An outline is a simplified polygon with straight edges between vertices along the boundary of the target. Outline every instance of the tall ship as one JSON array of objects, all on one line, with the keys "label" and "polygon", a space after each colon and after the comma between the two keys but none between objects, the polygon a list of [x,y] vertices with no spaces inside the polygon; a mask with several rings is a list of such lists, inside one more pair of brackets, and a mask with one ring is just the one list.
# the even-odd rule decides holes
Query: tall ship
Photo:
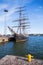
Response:
[{"label": "tall ship", "polygon": [[[25,12],[24,7],[19,7],[17,8],[18,10],[19,11],[15,12],[19,14],[19,19],[13,21],[13,23],[17,23],[13,26],[12,27],[8,26],[9,30],[13,33],[12,37],[9,38],[9,40],[12,40],[16,42],[27,41],[27,36],[30,34],[28,32],[29,30],[30,24],[29,20],[27,23],[28,18],[25,16],[24,10]],[[14,28],[18,30],[15,32],[16,31],[12,29]],[[26,31],[27,29],[28,29],[28,31]],[[18,25],[16,25],[17,24],[18,22]]]}]

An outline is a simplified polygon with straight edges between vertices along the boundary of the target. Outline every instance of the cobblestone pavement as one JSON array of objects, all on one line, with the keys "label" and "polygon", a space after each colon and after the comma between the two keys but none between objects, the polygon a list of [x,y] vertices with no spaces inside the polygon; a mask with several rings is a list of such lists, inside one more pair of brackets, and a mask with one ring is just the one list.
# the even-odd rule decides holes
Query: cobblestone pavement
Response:
[{"label": "cobblestone pavement", "polygon": [[6,56],[0,60],[0,65],[43,65],[43,60],[32,59],[32,62],[28,62],[27,59],[27,58],[16,56],[8,55]]}]

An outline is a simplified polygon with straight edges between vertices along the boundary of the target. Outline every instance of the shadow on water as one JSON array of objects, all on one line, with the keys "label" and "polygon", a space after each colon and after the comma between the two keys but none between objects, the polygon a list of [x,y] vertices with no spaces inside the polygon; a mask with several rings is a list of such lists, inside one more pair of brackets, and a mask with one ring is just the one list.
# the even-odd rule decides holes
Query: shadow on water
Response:
[{"label": "shadow on water", "polygon": [[4,57],[6,55],[13,55],[24,56],[25,54],[25,43],[27,42],[17,42],[19,43],[12,42],[8,42],[3,44],[2,42],[0,45],[0,58]]},{"label": "shadow on water", "polygon": [[25,56],[26,54],[25,46],[26,42],[16,42],[18,43],[14,43],[13,48],[15,51],[15,55],[21,56]]}]

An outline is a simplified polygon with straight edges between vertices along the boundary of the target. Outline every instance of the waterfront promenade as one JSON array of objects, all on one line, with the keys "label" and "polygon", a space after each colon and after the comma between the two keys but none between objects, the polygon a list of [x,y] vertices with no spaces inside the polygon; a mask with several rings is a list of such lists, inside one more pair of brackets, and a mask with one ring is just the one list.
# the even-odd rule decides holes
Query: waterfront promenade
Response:
[{"label": "waterfront promenade", "polygon": [[18,56],[6,55],[8,56],[6,56],[0,60],[0,65],[43,65],[43,60],[34,59],[33,58],[31,62],[28,62],[27,58],[22,57]]}]

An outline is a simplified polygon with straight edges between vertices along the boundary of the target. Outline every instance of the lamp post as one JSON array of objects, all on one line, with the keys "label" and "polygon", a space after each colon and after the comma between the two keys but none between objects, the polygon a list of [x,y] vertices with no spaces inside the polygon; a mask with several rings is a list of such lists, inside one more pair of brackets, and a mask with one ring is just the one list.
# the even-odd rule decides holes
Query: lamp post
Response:
[{"label": "lamp post", "polygon": [[9,11],[5,9],[4,12],[5,12],[5,16],[4,27],[4,35],[6,35],[7,31],[6,33],[7,28],[6,30],[7,25],[6,20],[6,13]]}]

